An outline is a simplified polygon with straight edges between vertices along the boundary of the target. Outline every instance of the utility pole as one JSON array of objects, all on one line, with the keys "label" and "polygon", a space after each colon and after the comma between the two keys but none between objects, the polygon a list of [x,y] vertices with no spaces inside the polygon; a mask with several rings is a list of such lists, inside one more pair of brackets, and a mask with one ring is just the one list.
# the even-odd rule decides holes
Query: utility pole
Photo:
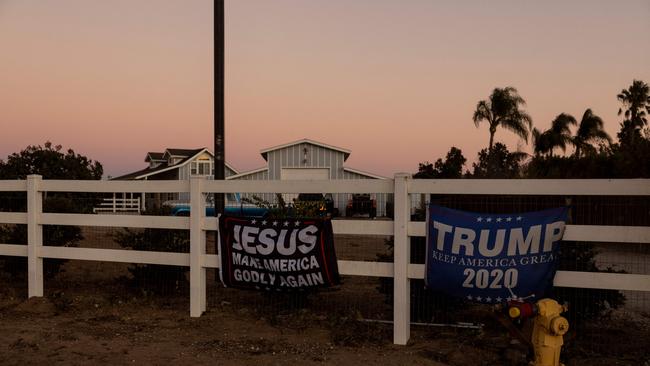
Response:
[{"label": "utility pole", "polygon": [[[214,29],[214,134],[214,180],[225,180],[225,132],[224,93],[224,0],[215,0],[214,4],[215,8]],[[215,217],[224,212],[224,193],[215,193]]]}]

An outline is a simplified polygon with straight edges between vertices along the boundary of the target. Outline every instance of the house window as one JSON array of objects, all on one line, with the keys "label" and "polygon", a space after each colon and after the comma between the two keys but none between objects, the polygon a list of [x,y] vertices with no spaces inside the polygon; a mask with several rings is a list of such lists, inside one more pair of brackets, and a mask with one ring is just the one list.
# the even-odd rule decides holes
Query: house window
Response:
[{"label": "house window", "polygon": [[210,162],[199,162],[198,173],[200,175],[209,175],[210,173]]},{"label": "house window", "polygon": [[196,162],[196,161],[191,163],[191,172],[190,170],[191,175],[204,175],[202,176],[210,175],[212,167],[211,166],[211,162],[209,161],[200,161]]}]

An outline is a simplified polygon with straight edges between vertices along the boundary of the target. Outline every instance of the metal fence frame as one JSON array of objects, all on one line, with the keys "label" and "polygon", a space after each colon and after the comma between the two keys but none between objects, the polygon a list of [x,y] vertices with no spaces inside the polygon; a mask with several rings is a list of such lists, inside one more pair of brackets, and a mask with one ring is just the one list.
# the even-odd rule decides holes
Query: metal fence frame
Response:
[{"label": "metal fence frame", "polygon": [[[338,234],[375,235],[394,236],[394,262],[337,261],[341,275],[381,277],[392,277],[394,281],[394,343],[404,345],[410,338],[410,279],[424,279],[424,264],[410,264],[409,237],[425,236],[425,222],[411,222],[409,194],[539,195],[650,196],[650,179],[525,180],[412,180],[410,174],[398,173],[393,179],[379,180],[293,181],[214,181],[198,177],[185,181],[106,181],[44,180],[38,175],[31,175],[25,180],[0,180],[0,192],[27,192],[27,212],[0,212],[0,224],[26,224],[28,228],[28,245],[0,244],[0,255],[28,257],[28,297],[43,297],[43,258],[50,258],[180,266],[190,267],[190,316],[199,318],[206,309],[206,268],[218,268],[219,256],[206,253],[206,231],[218,230],[217,220],[205,217],[205,194],[218,192],[223,193],[394,193],[394,220],[333,220],[333,230]],[[156,193],[178,192],[190,194],[191,217],[142,216],[43,213],[43,192],[86,192],[109,193],[117,192]],[[190,230],[190,253],[184,253],[43,246],[43,225],[60,225],[179,229]],[[564,271],[557,271],[554,281],[554,286],[567,287],[645,291],[650,291],[650,275]],[[650,244],[650,227],[586,225],[567,225],[564,236],[566,241]]]}]

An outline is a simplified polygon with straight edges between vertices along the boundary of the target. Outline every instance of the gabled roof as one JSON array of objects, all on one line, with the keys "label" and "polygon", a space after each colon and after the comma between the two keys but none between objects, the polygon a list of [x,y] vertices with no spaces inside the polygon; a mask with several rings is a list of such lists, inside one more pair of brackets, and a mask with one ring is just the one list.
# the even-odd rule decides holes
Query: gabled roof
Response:
[{"label": "gabled roof", "polygon": [[[111,178],[111,180],[134,180],[141,179],[145,177],[159,173],[163,171],[167,171],[169,167],[166,162],[154,168],[147,168],[134,172],[130,173],[117,177]],[[171,168],[175,168],[178,166],[174,166]]]},{"label": "gabled roof", "polygon": [[257,173],[265,171],[268,171],[268,167],[263,167],[249,171],[244,172],[233,175],[225,178],[227,180],[235,179],[239,179],[239,178]]},{"label": "gabled roof", "polygon": [[365,176],[370,178],[379,179],[386,179],[388,178],[378,175],[374,174],[360,170],[346,167],[344,167],[343,170],[349,172],[360,175]]},{"label": "gabled roof", "polygon": [[332,150],[340,152],[344,154],[344,162],[348,158],[351,152],[350,150],[323,143],[305,138],[305,139],[300,140],[272,147],[267,148],[260,150],[260,152],[263,158],[268,161],[267,154],[268,152],[277,150],[300,144],[306,143]]},{"label": "gabled roof", "polygon": [[[111,180],[136,180],[145,178],[152,175],[179,168],[187,164],[197,156],[205,152],[212,156],[214,156],[211,151],[206,148],[202,148],[198,149],[165,149],[165,155],[167,155],[170,150],[176,153],[183,153],[192,152],[192,155],[183,155],[169,154],[172,156],[185,157],[182,161],[170,166],[166,161],[154,168],[146,168],[138,171],[114,178]],[[238,174],[237,170],[227,163],[225,163],[225,166],[236,174]]]},{"label": "gabled roof", "polygon": [[206,150],[208,149],[204,147],[205,148],[195,149],[187,149],[171,148],[167,148],[163,154],[163,158],[166,158],[170,156],[181,157],[188,157],[196,155],[196,154],[201,151]]},{"label": "gabled roof", "polygon": [[156,161],[164,161],[164,153],[158,152],[148,152],[146,158],[145,157],[145,162]]}]

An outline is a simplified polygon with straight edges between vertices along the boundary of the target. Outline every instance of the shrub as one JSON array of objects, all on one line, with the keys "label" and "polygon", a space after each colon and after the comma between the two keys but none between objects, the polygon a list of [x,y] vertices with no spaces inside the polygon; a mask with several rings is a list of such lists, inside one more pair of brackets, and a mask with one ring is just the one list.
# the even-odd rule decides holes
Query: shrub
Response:
[{"label": "shrub", "polygon": [[[185,230],[163,229],[136,229],[124,228],[113,234],[113,239],[123,248],[141,251],[149,251],[183,253],[188,253],[190,244],[189,237],[189,231]],[[145,264],[131,264],[128,269],[131,275],[129,281],[134,288],[142,289],[145,293],[166,294],[174,293],[187,288],[188,281],[186,275],[190,268],[183,266],[176,266]],[[164,208],[145,211],[143,215],[169,215],[169,210]]]},{"label": "shrub", "polygon": [[[71,148],[62,153],[62,146],[47,142],[42,146],[29,146],[20,152],[11,154],[6,161],[0,160],[0,179],[23,179],[32,174],[39,174],[45,179],[63,179],[96,180],[101,179],[103,172],[103,168],[101,164],[75,152]],[[43,211],[61,213],[85,213],[92,212],[92,208],[98,202],[97,195],[48,192],[43,199]],[[75,226],[54,226],[48,225],[43,227],[43,244],[49,246],[76,246],[83,238],[80,228]],[[26,194],[22,192],[9,192],[0,194],[0,211],[25,212],[27,204]],[[27,230],[26,225],[1,225],[0,230],[0,242],[5,243],[23,244],[27,243]],[[27,270],[26,257],[4,257],[0,261],[0,266],[13,276],[26,275]],[[44,264],[44,274],[46,278],[51,278],[57,274],[66,261],[58,259],[45,259]]]}]

